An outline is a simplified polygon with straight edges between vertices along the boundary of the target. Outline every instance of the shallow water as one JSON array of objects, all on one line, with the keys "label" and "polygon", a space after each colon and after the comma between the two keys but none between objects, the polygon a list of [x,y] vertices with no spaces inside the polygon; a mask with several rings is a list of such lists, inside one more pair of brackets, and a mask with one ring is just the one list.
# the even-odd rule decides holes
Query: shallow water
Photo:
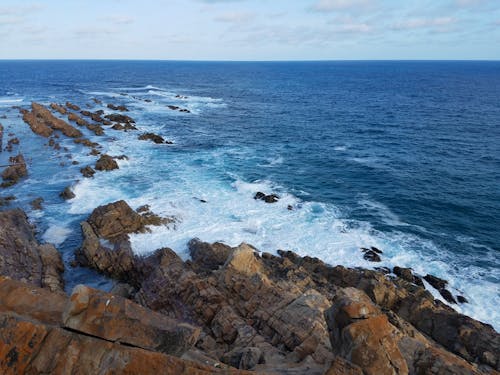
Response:
[{"label": "shallow water", "polygon": [[[0,114],[8,117],[0,122],[21,138],[20,150],[29,158],[29,180],[4,192],[13,192],[39,228],[41,239],[55,243],[68,263],[80,241],[79,223],[98,205],[125,198],[133,208],[149,203],[155,213],[177,217],[176,226],[153,228],[151,233],[132,236],[134,250],[142,255],[167,245],[187,259],[186,242],[193,237],[236,245],[244,241],[270,253],[282,248],[321,258],[329,263],[353,266],[408,266],[424,276],[428,272],[447,279],[454,293],[463,293],[470,302],[454,308],[500,328],[499,252],[500,234],[500,63],[484,62],[375,62],[287,63],[101,62],[20,62],[0,62]],[[130,160],[119,161],[120,170],[98,174],[92,179],[82,179],[78,169],[95,161],[85,149],[65,139],[61,144],[69,149],[61,154],[44,146],[45,140],[33,134],[11,105],[29,105],[32,99],[44,103],[70,101],[93,110],[102,109],[91,101],[94,96],[106,103],[126,104],[140,131],[154,131],[175,142],[173,146],[137,141],[137,134],[106,129],[105,137],[94,137],[110,155],[126,154]],[[110,282],[87,270],[69,268],[66,273],[68,288],[82,282],[108,289]],[[384,251],[381,264],[365,262],[359,247],[376,246]],[[278,203],[268,204],[252,199],[256,191],[281,195]],[[73,184],[77,198],[65,202],[57,195],[66,185]],[[28,202],[38,196],[45,198],[44,212],[31,211]],[[168,110],[167,104],[189,109],[191,114]],[[70,154],[82,164],[72,167],[65,155]],[[0,155],[2,165],[8,156],[5,152]]]}]

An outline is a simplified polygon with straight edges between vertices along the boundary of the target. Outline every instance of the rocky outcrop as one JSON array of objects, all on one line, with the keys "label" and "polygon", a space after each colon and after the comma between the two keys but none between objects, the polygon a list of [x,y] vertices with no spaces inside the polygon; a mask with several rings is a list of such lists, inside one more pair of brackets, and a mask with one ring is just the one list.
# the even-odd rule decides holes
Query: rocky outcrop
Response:
[{"label": "rocky outcrop", "polygon": [[26,163],[22,154],[18,154],[17,156],[9,158],[10,165],[2,172],[1,176],[4,181],[1,186],[4,187],[10,186],[18,182],[18,180],[26,176],[27,176],[27,168]]},{"label": "rocky outcrop", "polygon": [[167,141],[162,137],[154,133],[143,133],[145,134],[141,134],[138,138],[140,140],[149,140],[157,144],[171,144],[174,142],[168,141]]},{"label": "rocky outcrop", "polygon": [[[173,349],[177,355],[183,353],[187,357],[195,357],[196,351],[191,348],[195,340],[198,329],[185,323],[164,317],[124,299],[81,286],[76,287],[71,298],[27,285],[4,277],[0,278],[0,373],[7,375],[26,374],[133,374],[150,375],[163,374],[167,375],[188,374],[198,375],[221,374],[245,374],[234,369],[217,367],[194,362],[164,353]],[[105,321],[107,325],[101,325],[99,321]],[[165,349],[159,352],[156,348]]]},{"label": "rocky outcrop", "polygon": [[119,168],[117,163],[114,159],[114,158],[108,155],[104,154],[97,161],[95,167],[96,170],[101,171],[110,171]]},{"label": "rocky outcrop", "polygon": [[66,108],[65,108],[62,106],[55,103],[51,103],[50,105],[51,109],[52,109],[58,112],[63,115],[65,115],[67,112]]},{"label": "rocky outcrop", "polygon": [[131,124],[135,123],[135,120],[130,117],[126,115],[120,114],[110,114],[105,116],[104,117],[108,120],[114,122],[125,124]]},{"label": "rocky outcrop", "polygon": [[260,254],[252,247],[245,244],[232,248],[221,243],[209,244],[194,239],[188,244],[192,259],[184,263],[171,249],[160,249],[147,258],[129,257],[126,274],[121,278],[134,287],[131,297],[140,304],[174,318],[193,321],[204,329],[196,346],[208,356],[238,368],[285,374],[296,373],[321,374],[325,373],[344,374],[417,374],[424,373],[447,374],[471,374],[488,373],[498,368],[497,358],[500,352],[499,335],[490,327],[459,314],[437,301],[424,288],[400,278],[392,279],[381,272],[328,266],[316,258],[300,257],[291,252],[280,252],[280,257],[266,253]]},{"label": "rocky outcrop", "polygon": [[41,244],[36,241],[32,228],[28,222],[25,213],[19,209],[0,212],[0,275],[4,275],[42,287],[46,287],[54,291],[62,291],[63,287],[63,283],[61,274],[64,270],[64,266],[59,252],[50,244]]},{"label": "rocky outcrop", "polygon": [[167,225],[173,220],[169,218],[161,218],[147,210],[140,214],[130,208],[126,202],[122,200],[96,208],[87,220],[81,223],[82,231],[84,240],[76,255],[80,264],[95,268],[106,274],[121,280],[128,281],[134,277],[131,273],[136,271],[134,265],[137,259],[133,254],[128,236],[130,233],[145,232],[148,225]]},{"label": "rocky outcrop", "polygon": [[66,103],[66,107],[75,111],[79,111],[80,109],[80,107],[68,101]]},{"label": "rocky outcrop", "polygon": [[[81,137],[82,133],[77,129],[70,125],[64,121],[54,116],[48,109],[41,105],[37,103],[33,102],[31,116],[27,115],[27,119],[24,120],[29,123],[35,133],[45,136],[49,136],[53,133],[47,133],[47,128],[60,131],[66,136],[74,138]],[[35,131],[34,124],[42,129],[40,133]],[[31,120],[33,124],[27,121]]]},{"label": "rocky outcrop", "polygon": [[108,108],[112,110],[123,111],[121,112],[129,111],[127,107],[123,105],[117,105],[119,106],[112,104],[108,104],[107,107]]},{"label": "rocky outcrop", "polygon": [[85,177],[90,178],[94,176],[95,172],[95,171],[92,167],[88,166],[85,167],[80,169],[81,174]]}]

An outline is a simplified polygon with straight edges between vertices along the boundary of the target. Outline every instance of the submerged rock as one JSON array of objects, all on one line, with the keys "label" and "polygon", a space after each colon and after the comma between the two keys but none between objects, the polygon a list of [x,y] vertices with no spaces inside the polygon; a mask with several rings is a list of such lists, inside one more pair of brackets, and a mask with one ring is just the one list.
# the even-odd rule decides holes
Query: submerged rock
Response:
[{"label": "submerged rock", "polygon": [[113,104],[109,104],[106,106],[110,109],[124,112],[125,111],[129,111],[127,107],[123,105],[121,105],[117,106]]},{"label": "submerged rock", "polygon": [[76,196],[72,190],[70,186],[68,186],[58,195],[61,197],[66,200],[69,200],[75,198]]},{"label": "submerged rock", "polygon": [[44,199],[40,197],[39,197],[30,202],[30,204],[33,210],[41,210],[43,209],[42,204],[44,201]]},{"label": "submerged rock", "polygon": [[94,176],[95,172],[95,171],[92,167],[88,166],[85,167],[80,169],[81,174],[85,177],[90,178]]},{"label": "submerged rock", "polygon": [[66,107],[73,110],[78,111],[80,111],[80,107],[76,105],[71,103],[72,102],[67,101],[66,103]]}]

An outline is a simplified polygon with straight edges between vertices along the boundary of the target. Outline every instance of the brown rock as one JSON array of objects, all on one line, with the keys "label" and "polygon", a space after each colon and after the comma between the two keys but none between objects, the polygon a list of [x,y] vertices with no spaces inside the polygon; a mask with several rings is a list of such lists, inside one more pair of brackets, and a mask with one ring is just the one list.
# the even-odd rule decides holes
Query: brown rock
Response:
[{"label": "brown rock", "polygon": [[126,124],[127,123],[131,124],[136,122],[130,117],[122,114],[110,114],[103,117],[107,118],[106,119],[113,122]]},{"label": "brown rock", "polygon": [[52,109],[58,112],[63,115],[65,115],[67,112],[66,108],[65,108],[62,106],[55,103],[51,103],[50,106]]},{"label": "brown rock", "polygon": [[128,108],[122,105],[117,106],[113,104],[109,104],[106,106],[110,109],[120,111],[128,111]]},{"label": "brown rock", "polygon": [[116,341],[138,347],[174,355],[180,356],[196,342],[200,332],[200,329],[146,309],[124,298],[102,292],[83,286],[77,286],[74,290],[63,316],[64,327],[111,341]]},{"label": "brown rock", "polygon": [[69,102],[66,102],[66,107],[76,111],[79,111],[80,109],[80,107],[76,105]]},{"label": "brown rock", "polygon": [[18,154],[17,156],[8,158],[11,165],[4,170],[1,175],[3,179],[6,183],[10,185],[14,184],[21,178],[27,176],[27,170],[26,163],[22,154]]},{"label": "brown rock", "polygon": [[50,111],[43,106],[37,103],[33,102],[32,105],[32,113],[35,117],[37,122],[42,123],[46,126],[51,128],[54,130],[59,130],[66,136],[74,138],[81,137],[82,133],[77,129],[70,125],[64,121],[52,115]]},{"label": "brown rock", "polygon": [[157,144],[161,144],[165,143],[165,142],[164,138],[156,134],[152,133],[143,133],[145,134],[141,134],[138,138],[140,140],[150,140],[155,143]]},{"label": "brown rock", "polygon": [[117,169],[119,168],[117,162],[110,156],[105,154],[100,157],[96,163],[95,168],[96,170],[103,171],[108,171],[112,170]]},{"label": "brown rock", "polygon": [[90,166],[86,166],[80,170],[81,174],[85,177],[89,177],[87,178],[93,177],[94,173],[95,175],[95,170],[91,167]]},{"label": "brown rock", "polygon": [[40,197],[39,197],[30,202],[30,204],[33,210],[41,210],[43,209],[42,204],[44,201],[44,199]]},{"label": "brown rock", "polygon": [[70,186],[68,186],[58,195],[61,197],[66,200],[72,199],[76,197],[76,196],[72,190]]},{"label": "brown rock", "polygon": [[138,213],[131,209],[125,201],[122,200],[99,207],[94,210],[88,219],[88,222],[96,234],[98,236],[110,240],[126,234],[136,232],[142,229],[143,225],[141,217]]}]

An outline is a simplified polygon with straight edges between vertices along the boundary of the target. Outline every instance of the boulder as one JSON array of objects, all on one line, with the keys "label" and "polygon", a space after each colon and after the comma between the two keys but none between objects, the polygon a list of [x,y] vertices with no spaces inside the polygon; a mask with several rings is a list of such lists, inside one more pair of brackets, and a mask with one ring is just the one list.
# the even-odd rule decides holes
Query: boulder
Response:
[{"label": "boulder", "polygon": [[270,194],[268,195],[261,192],[257,192],[254,196],[254,199],[257,200],[262,200],[267,203],[274,203],[278,201],[280,197],[275,194]]},{"label": "boulder", "polygon": [[50,105],[51,109],[52,109],[58,112],[63,115],[65,115],[67,112],[66,108],[65,108],[62,106],[55,103],[51,103]]},{"label": "boulder", "polygon": [[67,200],[75,198],[76,196],[72,190],[70,186],[68,186],[58,195],[65,200]]},{"label": "boulder", "polygon": [[120,114],[110,114],[105,116],[104,116],[107,120],[118,123],[129,124],[135,123],[134,119],[126,115]]},{"label": "boulder", "polygon": [[95,172],[95,171],[92,167],[88,166],[85,167],[80,169],[81,174],[85,177],[90,178],[94,176]]},{"label": "boulder", "polygon": [[124,201],[122,200],[96,208],[87,220],[97,236],[110,240],[129,233],[140,231],[144,225],[141,216],[135,211]]},{"label": "boulder", "polygon": [[33,210],[41,210],[43,209],[42,204],[44,201],[44,199],[40,197],[39,197],[30,202],[30,204]]},{"label": "boulder", "polygon": [[117,169],[119,168],[117,162],[110,156],[105,154],[100,157],[96,163],[95,168],[96,170],[101,171],[108,171],[112,170]]},{"label": "boulder", "polygon": [[80,111],[80,107],[76,105],[71,103],[72,102],[67,101],[66,103],[66,107],[75,111]]},{"label": "boulder", "polygon": [[141,134],[138,138],[140,140],[149,140],[157,144],[161,144],[165,143],[165,142],[164,138],[156,134],[152,133],[143,133],[145,134]]},{"label": "boulder", "polygon": [[18,154],[17,156],[8,158],[11,165],[4,170],[1,175],[3,180],[5,181],[6,185],[11,185],[17,183],[20,178],[27,176],[27,170],[26,163],[22,154]]}]

